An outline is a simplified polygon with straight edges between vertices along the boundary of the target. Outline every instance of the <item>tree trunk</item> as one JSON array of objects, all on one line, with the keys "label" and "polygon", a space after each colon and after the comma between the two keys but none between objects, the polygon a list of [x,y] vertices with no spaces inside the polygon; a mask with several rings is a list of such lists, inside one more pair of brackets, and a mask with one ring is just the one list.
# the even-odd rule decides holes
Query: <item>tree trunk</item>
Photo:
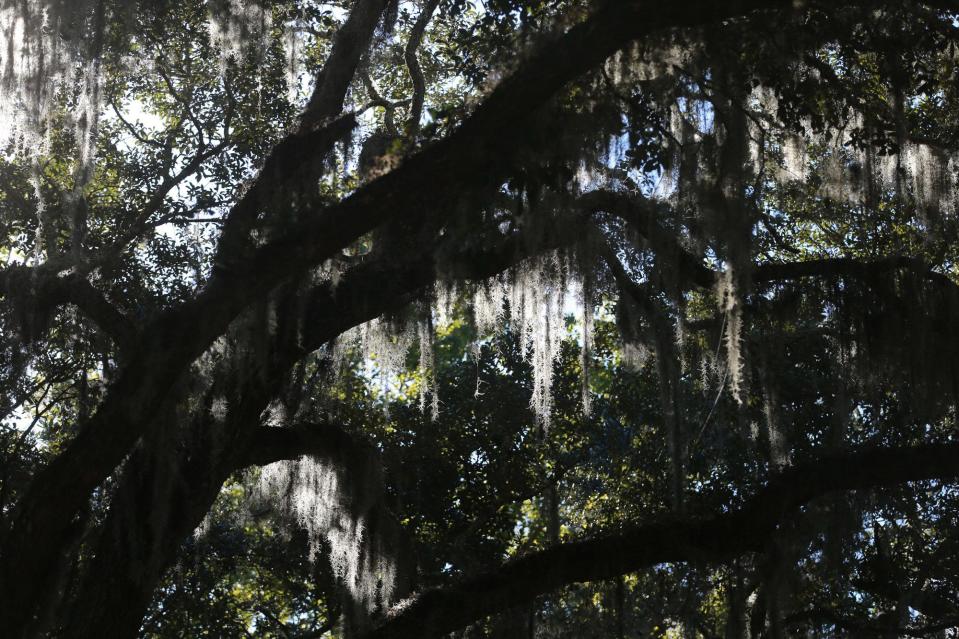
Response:
[{"label": "tree trunk", "polygon": [[216,455],[217,446],[209,438],[204,442],[191,442],[193,454],[184,460],[177,454],[179,447],[166,442],[158,446],[143,446],[128,462],[121,485],[115,493],[110,511],[93,548],[92,557],[81,579],[61,634],[70,638],[124,639],[136,636],[154,593],[165,572],[175,561],[183,541],[201,522],[214,503],[222,485],[234,468]]}]

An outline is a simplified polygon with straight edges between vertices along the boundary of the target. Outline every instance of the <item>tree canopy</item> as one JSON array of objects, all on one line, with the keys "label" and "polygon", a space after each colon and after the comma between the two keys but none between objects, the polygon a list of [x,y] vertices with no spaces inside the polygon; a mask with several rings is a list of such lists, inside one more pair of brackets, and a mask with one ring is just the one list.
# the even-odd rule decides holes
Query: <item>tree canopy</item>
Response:
[{"label": "tree canopy", "polygon": [[6,637],[655,637],[714,638],[959,636],[959,5],[953,0],[681,0],[332,0],[0,0],[0,628]]}]

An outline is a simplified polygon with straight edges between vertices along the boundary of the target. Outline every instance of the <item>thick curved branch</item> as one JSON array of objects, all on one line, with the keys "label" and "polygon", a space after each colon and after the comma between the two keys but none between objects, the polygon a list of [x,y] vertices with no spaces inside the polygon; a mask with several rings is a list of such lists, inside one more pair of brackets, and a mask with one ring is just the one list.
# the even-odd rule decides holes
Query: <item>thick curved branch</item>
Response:
[{"label": "thick curved branch", "polygon": [[693,561],[719,561],[749,552],[761,551],[785,515],[796,508],[832,491],[866,489],[903,482],[931,479],[953,480],[959,477],[959,444],[931,444],[912,448],[878,448],[831,456],[787,471],[771,480],[767,486],[736,510],[703,519],[663,521],[583,541],[564,544],[511,561],[496,571],[442,588],[424,591],[397,607],[371,636],[380,639],[398,639],[408,637],[437,637],[571,583],[607,579],[662,563]]},{"label": "thick curved branch", "polygon": [[218,242],[216,262],[222,265],[228,261],[239,262],[247,255],[251,232],[261,211],[271,205],[290,206],[288,200],[293,192],[302,193],[301,185],[308,182],[308,175],[315,175],[314,166],[333,149],[335,143],[347,136],[358,125],[354,113],[347,113],[339,116],[307,131],[289,136],[276,145],[266,159],[257,177],[226,215],[224,228]]},{"label": "thick curved branch", "polygon": [[56,308],[65,304],[72,304],[91,320],[124,351],[134,342],[136,331],[133,323],[80,273],[72,272],[62,275],[44,266],[37,267],[12,266],[0,272],[0,295],[13,305],[14,310],[20,317],[25,340],[30,341],[41,336],[34,331],[42,330],[45,318],[50,316]]},{"label": "thick curved branch", "polygon": [[407,256],[399,261],[386,256],[357,265],[345,272],[335,287],[328,283],[317,286],[310,292],[305,303],[298,346],[304,353],[314,350],[354,326],[402,308],[439,279],[440,275],[448,280],[462,280],[481,281],[504,271],[530,257],[574,243],[582,238],[582,226],[575,223],[560,223],[551,228],[549,232],[532,243],[523,234],[516,234],[482,246],[476,245],[470,249],[448,256],[437,246],[423,247],[422,253]]},{"label": "thick curved branch", "polygon": [[675,235],[664,228],[657,219],[660,215],[659,204],[640,195],[607,190],[597,190],[584,194],[579,201],[580,206],[594,212],[604,212],[621,218],[633,229],[642,235],[656,254],[657,258],[667,265],[675,265],[678,270],[678,279],[683,282],[688,282],[700,287],[709,288],[715,284],[715,273],[702,264],[702,260],[690,253],[680,244]]},{"label": "thick curved branch", "polygon": [[417,51],[421,43],[429,22],[439,3],[439,0],[427,0],[411,31],[404,53],[404,58],[410,74],[413,87],[413,91],[409,116],[406,127],[406,134],[411,139],[415,137],[419,130],[424,105],[426,85],[422,69],[417,56]]},{"label": "thick curved branch", "polygon": [[354,77],[360,60],[366,51],[372,38],[376,25],[387,5],[387,0],[357,0],[346,22],[336,33],[331,54],[318,76],[316,85],[301,119],[300,132],[304,133],[341,113],[346,93]]},{"label": "thick curved branch", "polygon": [[874,260],[861,260],[854,258],[826,258],[780,263],[768,263],[757,266],[752,276],[755,282],[767,282],[796,279],[806,277],[827,277],[850,276],[860,278],[869,277],[883,271],[904,269],[913,271],[930,281],[947,288],[954,288],[958,285],[947,276],[931,270],[928,264],[918,258],[894,255]]},{"label": "thick curved branch", "polygon": [[239,459],[237,470],[253,465],[262,466],[284,460],[294,459],[306,455],[322,458],[330,458],[357,447],[357,443],[351,435],[339,426],[327,423],[321,423],[286,428],[274,427],[260,427],[255,430],[250,439],[249,448],[246,456]]},{"label": "thick curved branch", "polygon": [[[315,174],[314,166],[330,153],[335,143],[351,131],[356,125],[355,114],[342,114],[346,94],[355,75],[361,59],[369,47],[376,25],[387,5],[387,0],[357,0],[344,24],[336,33],[330,55],[318,74],[314,90],[302,115],[298,130],[284,139],[270,152],[254,182],[229,213],[218,248],[218,260],[222,261],[224,255],[240,258],[257,215],[264,206],[275,203],[269,201],[275,194],[284,194],[288,201],[293,186],[299,192],[299,185]],[[282,208],[289,203],[279,202]]]},{"label": "thick curved branch", "polygon": [[76,274],[65,277],[58,277],[49,284],[49,294],[54,298],[61,296],[63,300],[74,305],[115,341],[120,350],[124,350],[132,344],[136,336],[136,329],[133,323],[111,302],[83,276]]}]

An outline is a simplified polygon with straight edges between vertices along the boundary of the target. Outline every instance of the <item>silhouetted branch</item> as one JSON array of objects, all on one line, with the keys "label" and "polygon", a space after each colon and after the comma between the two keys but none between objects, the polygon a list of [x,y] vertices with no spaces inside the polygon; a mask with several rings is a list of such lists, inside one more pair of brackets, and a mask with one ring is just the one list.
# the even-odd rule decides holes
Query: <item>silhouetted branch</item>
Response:
[{"label": "silhouetted branch", "polygon": [[437,637],[571,583],[608,579],[662,563],[694,561],[721,561],[744,553],[761,551],[786,515],[796,508],[832,491],[868,489],[901,482],[931,479],[951,480],[959,477],[959,444],[931,444],[909,448],[876,448],[834,455],[788,470],[772,478],[765,488],[734,510],[706,518],[662,521],[558,546],[513,560],[495,571],[439,588],[423,591],[395,608],[385,623],[372,634],[378,639],[413,637]]}]

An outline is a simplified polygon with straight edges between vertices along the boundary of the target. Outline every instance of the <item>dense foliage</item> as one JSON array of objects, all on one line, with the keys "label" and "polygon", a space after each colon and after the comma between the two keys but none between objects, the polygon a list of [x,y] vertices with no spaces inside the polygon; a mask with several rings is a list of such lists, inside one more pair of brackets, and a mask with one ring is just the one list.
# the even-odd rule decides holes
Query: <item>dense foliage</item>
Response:
[{"label": "dense foliage", "polygon": [[820,2],[816,1],[466,0],[182,0],[0,0],[0,635],[14,637],[770,637],[959,636],[959,330],[959,7],[952,0]]}]

